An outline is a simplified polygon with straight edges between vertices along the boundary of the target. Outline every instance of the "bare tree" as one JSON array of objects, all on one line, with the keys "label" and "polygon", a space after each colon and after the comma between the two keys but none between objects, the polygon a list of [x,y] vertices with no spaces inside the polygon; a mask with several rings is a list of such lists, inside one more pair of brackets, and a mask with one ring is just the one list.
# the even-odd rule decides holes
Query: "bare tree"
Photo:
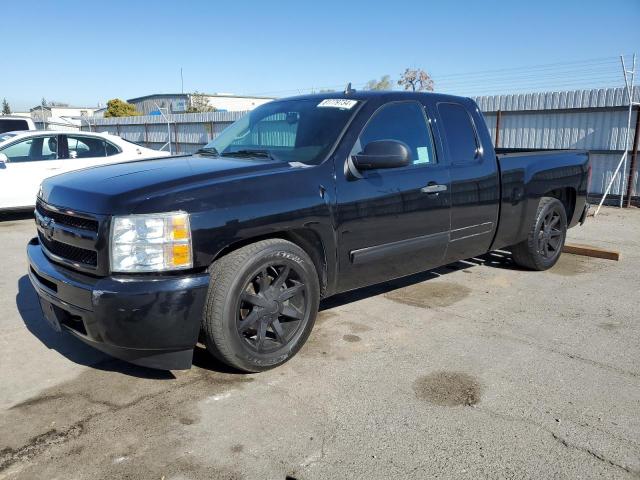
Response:
[{"label": "bare tree", "polygon": [[404,90],[415,91],[434,91],[434,83],[432,78],[426,71],[419,69],[407,68],[398,81],[397,84],[403,86]]},{"label": "bare tree", "polygon": [[365,90],[392,90],[392,81],[389,75],[384,75],[378,80],[373,79],[366,83]]}]

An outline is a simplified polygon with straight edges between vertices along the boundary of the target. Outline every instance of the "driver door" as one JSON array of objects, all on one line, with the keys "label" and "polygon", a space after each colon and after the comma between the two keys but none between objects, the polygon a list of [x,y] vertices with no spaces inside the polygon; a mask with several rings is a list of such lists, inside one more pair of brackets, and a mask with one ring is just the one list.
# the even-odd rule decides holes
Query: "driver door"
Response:
[{"label": "driver door", "polygon": [[46,178],[61,173],[61,166],[58,154],[58,134],[48,134],[21,140],[7,146],[0,152],[6,155],[8,160],[0,170],[0,208],[13,208],[34,206],[40,183]]},{"label": "driver door", "polygon": [[411,165],[403,167],[363,171],[360,178],[337,175],[337,209],[340,281],[337,289],[343,291],[377,283],[425,270],[441,264],[444,258],[449,238],[450,216],[449,169],[439,160],[424,107],[417,101],[387,102],[375,112],[360,133],[351,151],[351,155],[360,153],[368,143],[378,140],[395,140],[407,145],[411,153]]}]

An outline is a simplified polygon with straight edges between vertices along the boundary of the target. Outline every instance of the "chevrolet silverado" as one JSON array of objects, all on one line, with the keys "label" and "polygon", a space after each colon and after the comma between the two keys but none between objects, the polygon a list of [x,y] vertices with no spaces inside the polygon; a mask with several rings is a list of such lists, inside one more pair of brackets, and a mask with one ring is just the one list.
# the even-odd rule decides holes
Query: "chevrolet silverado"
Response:
[{"label": "chevrolet silverado", "polygon": [[567,229],[584,221],[588,207],[586,197],[590,167],[586,151],[497,154],[480,110],[471,99],[441,94],[410,92],[346,92],[283,98],[260,106],[230,126],[195,154],[94,167],[49,178],[41,184],[35,211],[38,234],[28,245],[29,276],[39,296],[45,319],[52,325],[117,358],[153,368],[182,369],[191,367],[194,347],[200,340],[215,357],[241,371],[257,372],[280,365],[295,355],[309,337],[322,298],[501,249],[510,250],[515,264],[534,271],[552,268],[561,253]]}]

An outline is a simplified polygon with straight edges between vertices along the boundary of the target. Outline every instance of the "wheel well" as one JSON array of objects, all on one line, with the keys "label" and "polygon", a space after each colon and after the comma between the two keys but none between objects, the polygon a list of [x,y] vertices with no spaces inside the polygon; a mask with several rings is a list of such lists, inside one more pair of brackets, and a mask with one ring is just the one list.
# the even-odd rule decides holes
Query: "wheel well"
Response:
[{"label": "wheel well", "polygon": [[545,193],[543,196],[552,197],[556,198],[562,202],[564,206],[567,217],[567,223],[571,222],[575,208],[576,200],[576,190],[570,186],[565,188],[555,189]]},{"label": "wheel well", "polygon": [[244,239],[229,245],[216,254],[214,261],[227,254],[244,246],[266,239],[278,238],[292,242],[304,250],[312,260],[318,275],[321,293],[322,298],[326,291],[328,282],[327,275],[327,267],[326,252],[323,244],[318,234],[312,230],[308,229],[294,229],[280,232],[276,232]]}]

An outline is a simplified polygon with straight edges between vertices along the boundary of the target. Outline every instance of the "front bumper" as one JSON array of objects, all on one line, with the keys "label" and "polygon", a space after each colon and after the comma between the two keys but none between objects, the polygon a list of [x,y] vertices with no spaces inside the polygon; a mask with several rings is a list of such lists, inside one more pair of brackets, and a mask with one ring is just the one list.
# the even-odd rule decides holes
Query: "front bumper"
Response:
[{"label": "front bumper", "polygon": [[112,356],[138,365],[166,370],[191,368],[194,347],[197,342],[210,276],[204,273],[169,276],[117,276],[98,278],[76,272],[52,262],[44,254],[37,238],[28,243],[29,277],[51,322],[88,344]]}]

